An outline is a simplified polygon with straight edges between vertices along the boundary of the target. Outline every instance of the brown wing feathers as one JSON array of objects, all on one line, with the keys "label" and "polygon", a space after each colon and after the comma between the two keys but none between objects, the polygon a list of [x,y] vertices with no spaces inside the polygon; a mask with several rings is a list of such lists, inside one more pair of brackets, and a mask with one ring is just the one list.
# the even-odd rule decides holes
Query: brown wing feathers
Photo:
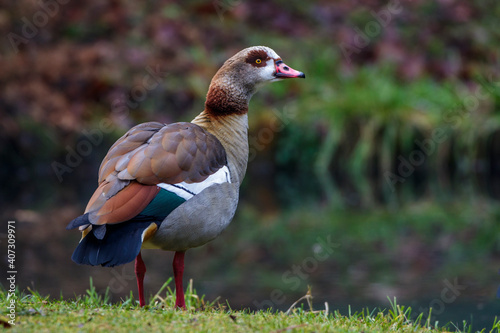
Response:
[{"label": "brown wing feathers", "polygon": [[164,182],[173,184],[184,181],[189,182],[201,182],[221,167],[226,164],[226,157],[224,149],[217,139],[200,127],[191,123],[176,123],[162,127],[157,133],[148,138],[149,141],[139,145],[131,145],[132,150],[124,154],[120,149],[121,159],[114,161],[111,150],[109,154],[109,162],[116,164],[114,168],[118,173],[118,179],[129,180],[134,179],[143,184],[152,185]]},{"label": "brown wing feathers", "polygon": [[99,186],[90,200],[85,211],[89,213],[89,220],[94,224],[119,223],[130,219],[140,213],[158,193],[157,183],[201,182],[227,163],[225,150],[217,138],[200,127],[191,123],[177,123],[166,125],[154,122],[150,122],[136,126],[130,130],[112,146],[100,167]]},{"label": "brown wing feathers", "polygon": [[143,210],[156,195],[159,191],[160,188],[156,186],[145,186],[136,182],[132,182],[116,195],[107,200],[101,208],[96,212],[97,224],[103,224],[124,222],[137,215]]},{"label": "brown wing feathers", "polygon": [[115,166],[119,159],[121,159],[124,155],[133,151],[143,145],[147,143],[150,138],[166,125],[156,122],[148,122],[136,126],[131,129],[123,136],[118,140],[115,143],[111,148],[101,164],[99,172],[99,184],[110,174],[115,171]]}]

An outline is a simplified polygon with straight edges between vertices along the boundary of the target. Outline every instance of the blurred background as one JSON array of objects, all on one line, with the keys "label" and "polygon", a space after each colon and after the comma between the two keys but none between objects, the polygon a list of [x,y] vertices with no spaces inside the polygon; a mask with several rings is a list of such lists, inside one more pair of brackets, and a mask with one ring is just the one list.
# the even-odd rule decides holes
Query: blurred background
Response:
[{"label": "blurred background", "polygon": [[[495,295],[500,281],[500,116],[500,2],[492,0],[390,1],[260,1],[230,0],[200,1],[2,1],[0,8],[0,152],[2,248],[6,249],[6,221],[16,220],[18,283],[19,289],[36,288],[41,294],[69,298],[85,292],[92,276],[98,291],[111,290],[112,300],[117,302],[132,290],[137,295],[133,264],[112,268],[78,266],[69,259],[81,235],[64,229],[69,221],[82,213],[97,184],[97,170],[110,145],[133,125],[147,121],[171,122],[192,120],[203,108],[205,95],[212,76],[226,59],[247,46],[268,45],[290,66],[306,73],[307,78],[271,84],[255,95],[250,105],[250,164],[241,192],[240,206],[234,221],[217,240],[187,253],[185,280],[194,279],[194,287],[210,301],[219,296],[234,309],[287,308],[311,287],[316,309],[324,309],[324,301],[343,314],[363,308],[389,307],[388,297],[425,314],[433,306],[432,322],[470,322],[475,328],[490,327],[500,307]],[[142,251],[147,266],[146,293],[154,295],[171,274],[172,252]],[[2,273],[6,271],[7,253],[2,249]]]}]

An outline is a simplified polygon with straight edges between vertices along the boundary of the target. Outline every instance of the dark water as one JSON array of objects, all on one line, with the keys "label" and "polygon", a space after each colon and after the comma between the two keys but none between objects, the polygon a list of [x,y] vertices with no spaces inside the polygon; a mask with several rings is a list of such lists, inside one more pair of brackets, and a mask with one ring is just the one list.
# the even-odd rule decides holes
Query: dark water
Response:
[{"label": "dark water", "polygon": [[[343,314],[369,308],[391,308],[389,299],[396,297],[398,304],[412,307],[414,320],[421,311],[425,320],[430,308],[434,308],[431,323],[445,324],[451,321],[460,329],[465,321],[475,329],[491,328],[495,317],[500,313],[500,302],[495,296],[500,279],[497,273],[500,263],[500,208],[495,194],[499,184],[491,178],[490,182],[478,176],[442,183],[412,179],[396,192],[387,191],[382,182],[336,174],[325,180],[308,174],[305,181],[288,174],[268,174],[265,165],[257,161],[249,170],[250,181],[243,184],[240,206],[234,221],[219,238],[200,248],[189,250],[186,256],[185,283],[192,278],[196,290],[210,301],[219,296],[224,304],[226,298],[233,309],[245,308],[258,309],[270,307],[285,310],[312,287],[314,309],[324,309],[326,301],[331,312],[338,310]],[[110,288],[112,301],[117,302],[132,291],[137,295],[133,263],[113,268],[77,266],[69,258],[79,239],[78,233],[64,230],[67,222],[81,213],[95,186],[92,174],[90,163],[81,167],[80,174],[72,175],[59,184],[49,177],[22,191],[4,207],[2,220],[16,220],[18,285],[21,289],[36,288],[41,294],[69,298],[85,293],[91,276],[100,293]],[[145,285],[147,294],[154,295],[172,274],[171,262],[174,254],[155,250],[144,250],[143,256],[147,266]],[[5,233],[2,237],[2,248],[6,243]]]}]

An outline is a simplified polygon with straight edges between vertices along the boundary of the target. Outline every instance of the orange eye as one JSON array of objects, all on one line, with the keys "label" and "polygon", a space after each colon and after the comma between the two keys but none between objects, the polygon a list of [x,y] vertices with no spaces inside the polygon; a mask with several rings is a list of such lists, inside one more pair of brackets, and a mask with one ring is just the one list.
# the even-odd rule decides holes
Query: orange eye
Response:
[{"label": "orange eye", "polygon": [[260,59],[256,59],[255,63],[256,62],[258,64],[259,64],[263,61]]}]

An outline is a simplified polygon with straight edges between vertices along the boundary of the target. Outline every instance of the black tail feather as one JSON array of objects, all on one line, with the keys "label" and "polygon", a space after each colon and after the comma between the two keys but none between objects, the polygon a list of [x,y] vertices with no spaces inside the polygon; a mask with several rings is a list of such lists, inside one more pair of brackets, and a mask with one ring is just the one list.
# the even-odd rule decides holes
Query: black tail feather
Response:
[{"label": "black tail feather", "polygon": [[88,233],[81,241],[75,250],[72,256],[72,260],[78,264],[97,265],[108,267],[124,264],[133,261],[139,253],[142,245],[142,232],[153,222],[153,218],[147,218],[137,217],[130,221],[106,226],[106,231],[103,239],[98,239],[93,232]]},{"label": "black tail feather", "polygon": [[74,229],[80,226],[90,224],[89,217],[88,219],[89,213],[86,213],[86,214],[79,216],[71,221],[66,228],[68,230]]},{"label": "black tail feather", "polygon": [[106,233],[107,227],[106,229],[106,224],[102,224],[104,225],[92,225],[92,232],[95,237],[99,240],[102,240],[104,237]]}]

